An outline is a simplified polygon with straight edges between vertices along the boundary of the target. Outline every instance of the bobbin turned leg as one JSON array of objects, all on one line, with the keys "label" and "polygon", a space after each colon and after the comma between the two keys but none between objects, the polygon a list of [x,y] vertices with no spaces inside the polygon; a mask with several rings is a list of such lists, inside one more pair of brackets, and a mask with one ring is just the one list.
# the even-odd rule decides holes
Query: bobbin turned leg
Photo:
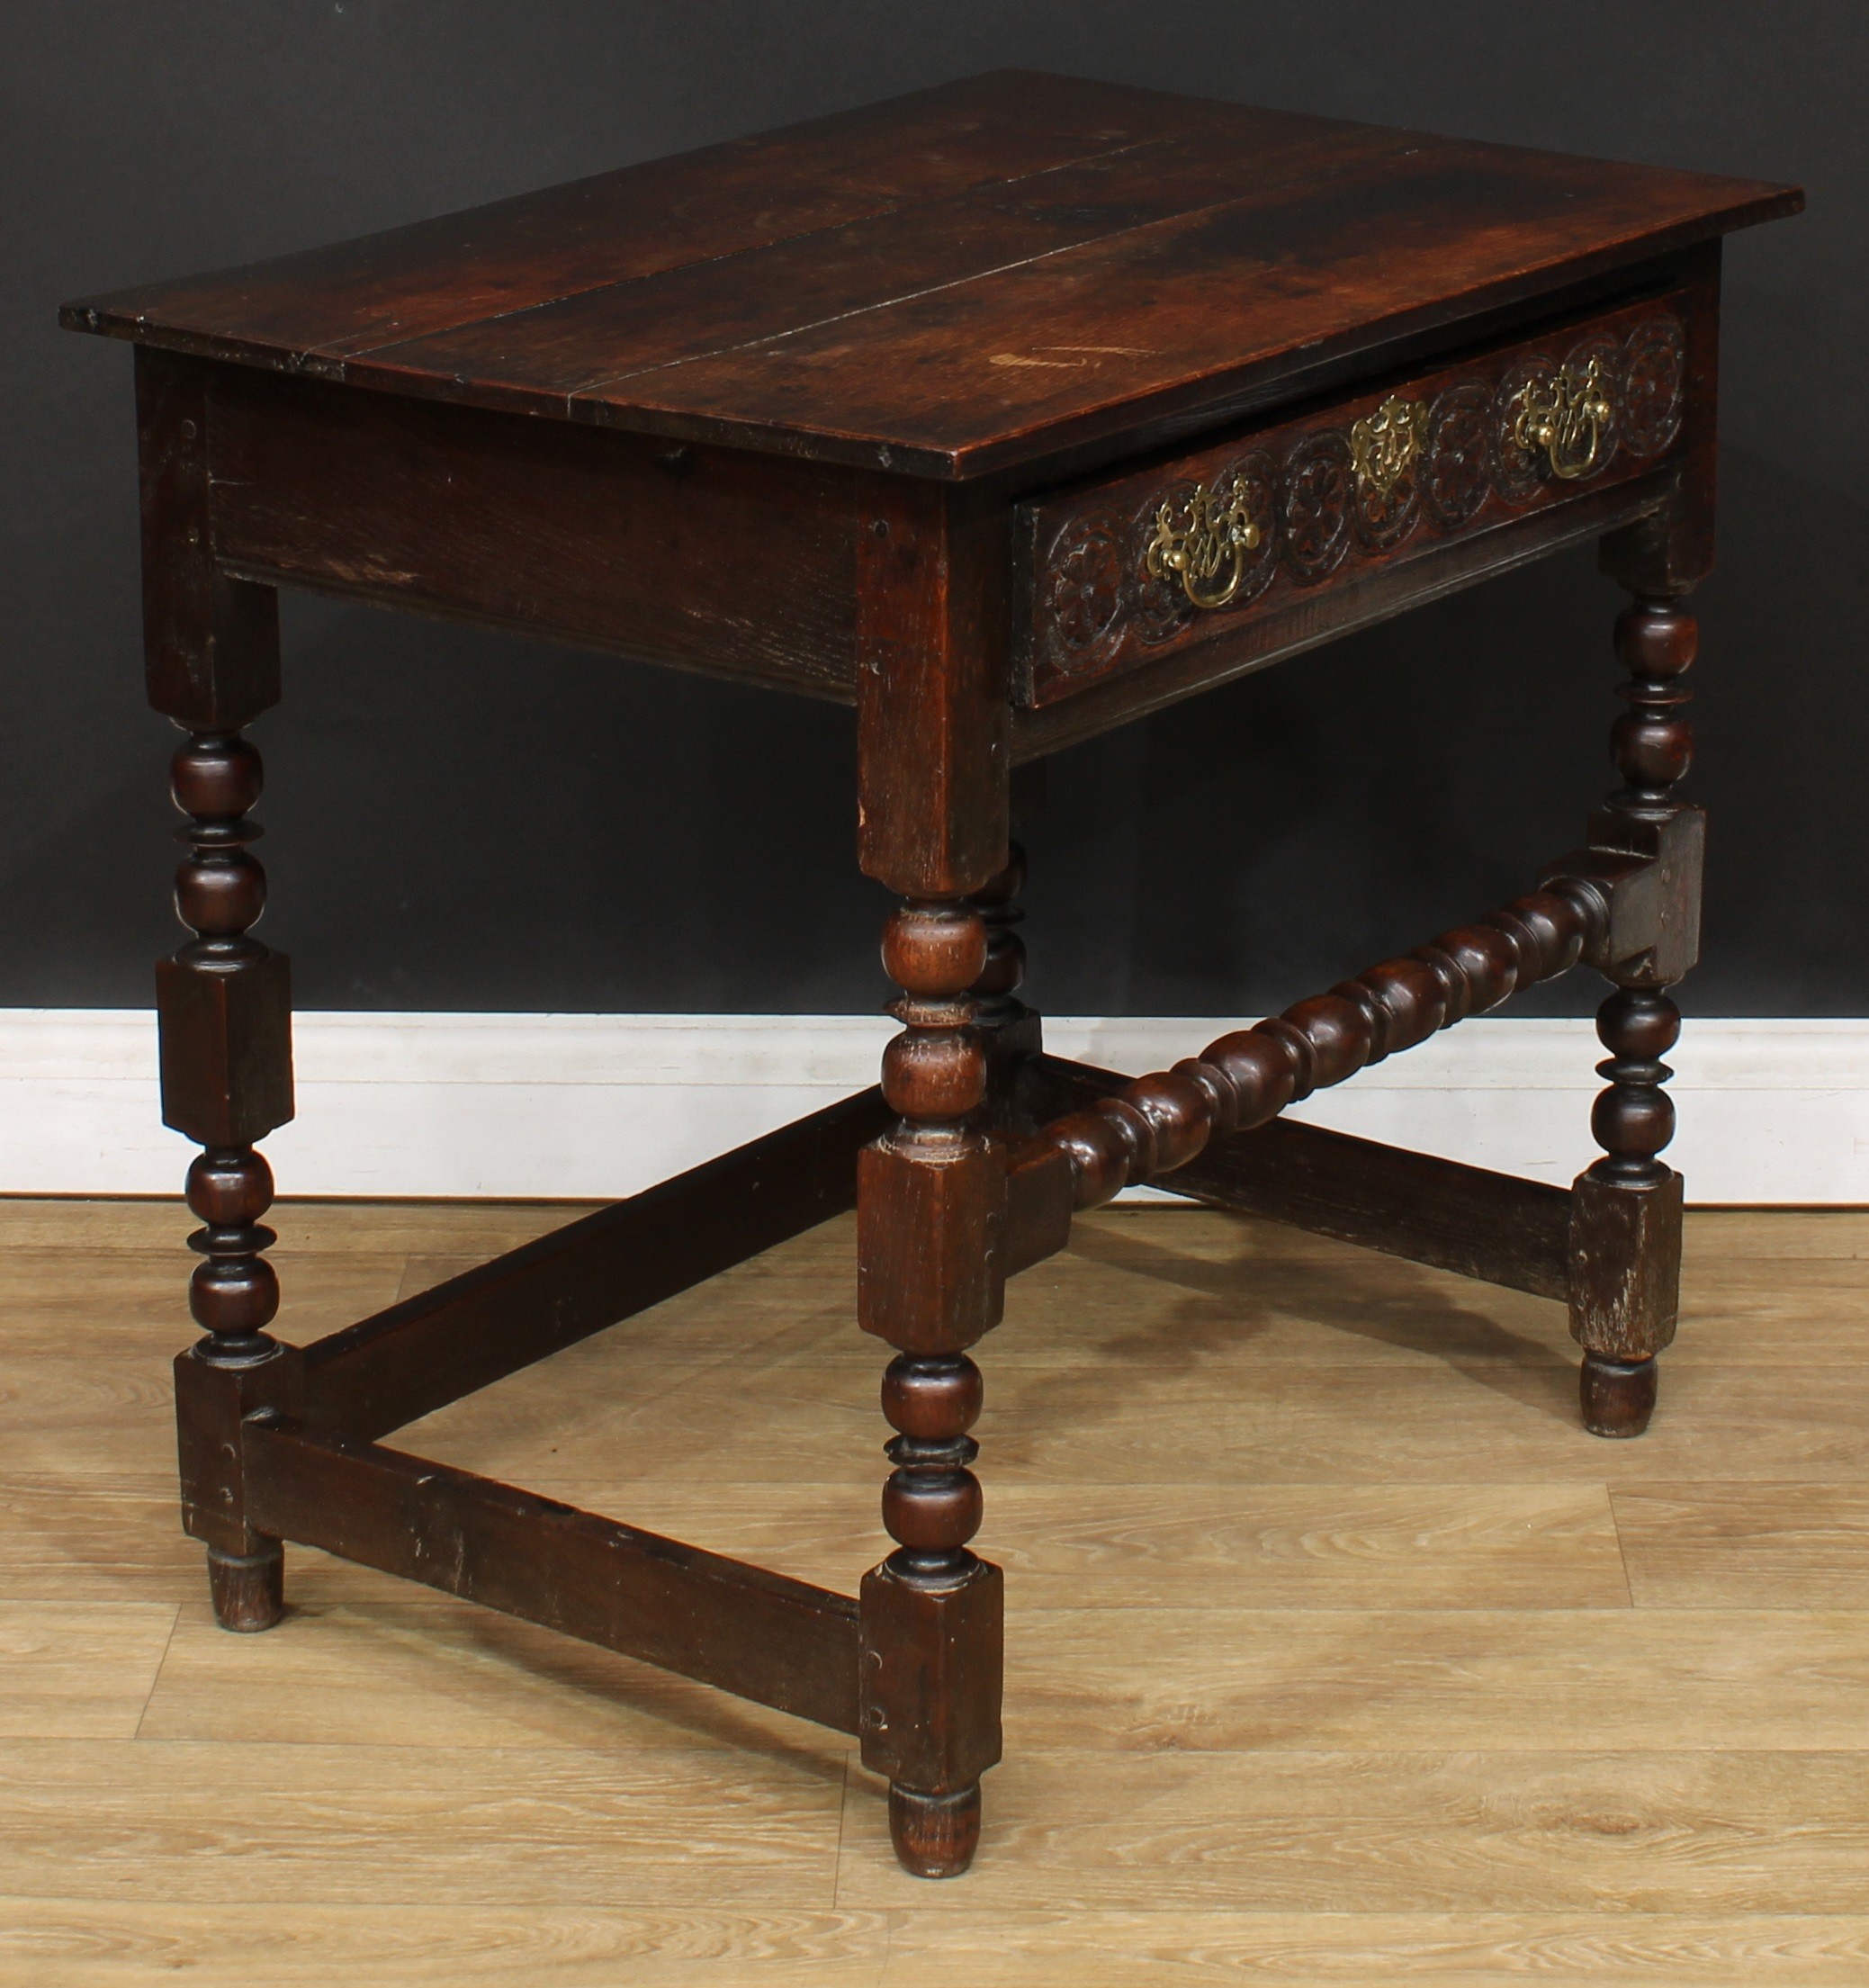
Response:
[{"label": "bobbin turned leg", "polygon": [[859,1161],[859,1319],[901,1350],[884,1375],[882,1408],[894,1430],[882,1515],[896,1549],[862,1584],[866,1660],[865,1759],[890,1774],[892,1836],[904,1867],[922,1876],[953,1876],[967,1867],[979,1835],[979,1774],[998,1757],[1002,1600],[1000,1572],[967,1549],[982,1518],[982,1490],[970,1468],[979,1448],[969,1433],[983,1402],[980,1371],[961,1348],[998,1318],[998,1230],[1004,1153],[966,1123],[986,1097],[986,1060],[966,993],[985,963],[986,929],[980,913],[964,904],[906,905],[889,923],[885,963],[905,994],[895,1009],[907,1026],[885,1054],[885,1099],[903,1121]]},{"label": "bobbin turned leg", "polygon": [[1025,915],[1016,902],[1026,877],[1025,850],[1015,841],[1009,846],[1007,867],[968,900],[985,922],[987,955],[981,973],[968,991],[972,1000],[972,1022],[986,1052],[987,1088],[985,1117],[992,1129],[1000,1132],[1037,1130],[1020,1108],[1020,1075],[1029,1060],[1042,1053],[1042,1018],[1020,998],[1027,956],[1017,929]]},{"label": "bobbin turned leg", "polygon": [[989,1057],[975,1014],[982,1001],[1014,1054],[1022,1021],[1009,900],[1017,883],[1008,848],[1003,508],[971,491],[876,479],[859,560],[859,851],[864,869],[905,900],[886,928],[883,949],[903,1030],[885,1052],[882,1088],[899,1122],[860,1156],[858,1174],[858,1321],[896,1350],[883,1381],[883,1411],[894,1431],[882,1515],[896,1547],[861,1583],[860,1735],[863,1763],[888,1779],[890,1830],[899,1860],[914,1875],[940,1878],[965,1871],[980,1836],[980,1776],[999,1759],[1003,1604],[1002,1573],[968,1549],[983,1514],[971,1428],[981,1408],[981,1377],[967,1351],[1001,1317],[1005,1148],[990,1131]]},{"label": "bobbin turned leg", "polygon": [[1673,1074],[1663,1059],[1679,1036],[1679,1011],[1664,990],[1684,976],[1697,954],[1702,817],[1672,794],[1691,762],[1692,733],[1680,710],[1689,697],[1679,680],[1694,658],[1697,630],[1676,595],[1640,596],[1616,624],[1616,651],[1631,677],[1619,692],[1631,706],[1612,731],[1613,757],[1625,783],[1592,824],[1592,845],[1636,849],[1651,843],[1663,858],[1656,871],[1659,903],[1650,916],[1658,942],[1604,969],[1617,987],[1598,1010],[1597,1032],[1610,1057],[1597,1067],[1609,1083],[1592,1110],[1592,1131],[1605,1154],[1574,1184],[1571,1235],[1571,1329],[1584,1348],[1579,1393],[1585,1426],[1598,1435],[1626,1438],[1644,1432],[1657,1402],[1658,1354],[1673,1340],[1676,1324],[1683,1210],[1682,1179],[1657,1156],[1674,1137],[1675,1108],[1661,1085]]},{"label": "bobbin turned leg", "polygon": [[[190,850],[176,875],[175,908],[193,936],[157,970],[165,1122],[206,1147],[188,1169],[185,1198],[202,1226],[188,1240],[202,1258],[190,1279],[190,1309],[206,1334],[184,1361],[231,1378],[272,1363],[283,1350],[265,1330],[278,1312],[277,1275],[263,1253],[277,1238],[261,1221],[274,1196],[272,1172],[252,1142],[291,1117],[288,964],[247,934],[264,906],[265,874],[247,846],[260,832],[246,816],[261,789],[260,755],[235,733],[196,733],[174,757],[174,795],[189,819],[181,832]],[[251,1530],[237,1514],[242,1500],[231,1483],[218,1482],[203,1525],[213,1609],[222,1627],[245,1632],[272,1627],[283,1611],[283,1554],[278,1542]],[[177,1377],[186,1487],[190,1408],[199,1399],[186,1372]],[[211,1482],[220,1475],[211,1456],[204,1461]]]},{"label": "bobbin turned leg", "polygon": [[192,363],[139,348],[138,397],[141,460],[146,657],[149,700],[189,735],[172,760],[173,796],[184,819],[175,903],[190,938],[156,969],[164,1122],[204,1147],[187,1172],[187,1204],[202,1224],[189,1243],[202,1258],[191,1278],[190,1310],[205,1335],[175,1365],[184,1525],[207,1546],[211,1599],[221,1626],[244,1632],[271,1627],[283,1610],[280,1542],[247,1525],[242,1433],[249,1416],[288,1406],[297,1385],[298,1356],[266,1332],[280,1303],[276,1276],[264,1253],[276,1238],[262,1220],[273,1199],[273,1177],[255,1142],[292,1116],[288,962],[249,935],[265,905],[265,874],[249,850],[260,829],[247,817],[262,789],[261,759],[241,729],[279,697],[276,596],[270,589],[227,578],[215,566],[208,499],[209,374]]}]

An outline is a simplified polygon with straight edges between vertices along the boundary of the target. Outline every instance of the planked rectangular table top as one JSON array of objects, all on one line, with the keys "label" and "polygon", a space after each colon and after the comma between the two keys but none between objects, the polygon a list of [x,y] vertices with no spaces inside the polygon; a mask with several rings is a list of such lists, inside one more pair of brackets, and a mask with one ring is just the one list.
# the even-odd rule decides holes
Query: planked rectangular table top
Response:
[{"label": "planked rectangular table top", "polygon": [[1795,188],[1458,139],[1029,72],[1008,70],[238,270],[143,287],[66,306],[65,323],[172,349],[413,395],[948,479],[1031,464],[1101,438],[1223,417],[1283,377],[1608,273],[1802,206]]}]

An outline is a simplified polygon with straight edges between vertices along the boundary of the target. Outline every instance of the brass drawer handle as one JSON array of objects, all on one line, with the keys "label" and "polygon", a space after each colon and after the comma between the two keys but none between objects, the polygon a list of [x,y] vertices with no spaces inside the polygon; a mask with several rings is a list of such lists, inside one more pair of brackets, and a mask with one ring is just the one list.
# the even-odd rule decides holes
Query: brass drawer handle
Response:
[{"label": "brass drawer handle", "polygon": [[1251,514],[1250,492],[1245,478],[1236,476],[1223,489],[1198,483],[1185,507],[1185,522],[1177,520],[1173,501],[1164,501],[1157,510],[1155,532],[1146,551],[1146,570],[1159,581],[1178,574],[1188,599],[1198,608],[1223,607],[1234,598],[1247,572],[1247,555],[1261,545],[1262,534]]},{"label": "brass drawer handle", "polygon": [[1390,395],[1374,415],[1359,419],[1351,429],[1352,452],[1359,485],[1373,489],[1378,495],[1386,499],[1406,477],[1419,456],[1424,444],[1429,412],[1426,401]]},{"label": "brass drawer handle", "polygon": [[1613,411],[1599,359],[1592,358],[1581,372],[1568,364],[1557,373],[1531,381],[1521,391],[1521,406],[1512,432],[1519,448],[1530,455],[1543,451],[1553,475],[1561,480],[1576,480],[1588,475],[1597,465],[1604,431]]}]

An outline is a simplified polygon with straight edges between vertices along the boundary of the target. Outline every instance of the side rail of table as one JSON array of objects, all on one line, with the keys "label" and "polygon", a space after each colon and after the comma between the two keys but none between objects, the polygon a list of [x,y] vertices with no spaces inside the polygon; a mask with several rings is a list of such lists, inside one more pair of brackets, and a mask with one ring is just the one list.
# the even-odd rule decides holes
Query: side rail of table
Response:
[{"label": "side rail of table", "polygon": [[282,1604],[279,1546],[250,1542],[291,1540],[451,1592],[849,1732],[858,1731],[858,1610],[857,1600],[379,1444],[376,1438],[644,1310],[854,1206],[857,1155],[889,1121],[874,1088],[544,1237],[302,1349],[274,1341],[263,1359],[230,1367],[184,1352],[175,1362],[184,1529],[206,1543],[222,1624],[260,1630],[277,1619]]},{"label": "side rail of table", "polygon": [[[1682,1212],[1681,1177],[1655,1157],[1673,1130],[1673,1107],[1661,1088],[1679,1020],[1662,992],[1696,961],[1704,815],[1685,806],[1663,822],[1643,822],[1608,809],[1592,819],[1590,845],[1546,868],[1540,890],[1253,1026],[1225,1036],[1169,1070],[1133,1080],[1047,1057],[1027,1076],[1028,1109],[1065,1111],[1008,1159],[1006,1271],[1026,1269],[1065,1246],[1074,1212],[1103,1205],[1129,1184],[1153,1183],[1200,1201],[1277,1219],[1569,1304],[1573,1333],[1586,1349],[1581,1388],[1586,1425],[1603,1435],[1639,1433],[1653,1409],[1655,1358],[1674,1338]],[[1568,1191],[1307,1126],[1272,1123],[1296,1102],[1583,962],[1621,983],[1629,1038],[1600,1069],[1610,1081],[1592,1120],[1606,1156]]]}]

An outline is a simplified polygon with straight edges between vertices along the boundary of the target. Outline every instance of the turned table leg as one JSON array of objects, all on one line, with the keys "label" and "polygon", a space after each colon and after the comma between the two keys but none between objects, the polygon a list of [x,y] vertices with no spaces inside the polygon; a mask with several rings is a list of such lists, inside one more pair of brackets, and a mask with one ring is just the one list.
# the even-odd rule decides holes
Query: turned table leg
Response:
[{"label": "turned table leg", "polygon": [[1020,1101],[1020,1074],[1027,1062],[1042,1052],[1042,1019],[1019,997],[1024,979],[1026,951],[1016,928],[1025,917],[1017,902],[1027,870],[1024,850],[1013,841],[1005,868],[967,900],[985,922],[986,941],[984,966],[970,988],[973,1023],[986,1052],[985,1122],[998,1133],[1034,1132],[1038,1126],[1028,1120]]},{"label": "turned table leg", "polygon": [[[893,1431],[882,1515],[895,1548],[861,1583],[858,1729],[863,1763],[889,1782],[890,1830],[899,1860],[918,1876],[948,1877],[966,1870],[980,1836],[980,1777],[1000,1758],[1003,1605],[1002,1571],[969,1550],[983,1513],[971,1429],[982,1406],[981,1377],[967,1350],[1000,1320],[1002,1298],[1006,1148],[993,1129],[1011,1093],[1007,1077],[1025,1029],[1011,900],[1019,878],[1009,844],[1004,508],[966,490],[876,478],[858,556],[858,844],[863,869],[904,900],[885,931],[884,964],[901,994],[893,1010],[904,1026],[885,1053],[882,1090],[898,1121],[859,1157],[858,1319],[895,1350],[882,1383],[883,1411]],[[990,1063],[1002,1071],[989,1102]]]},{"label": "turned table leg", "polygon": [[859,1177],[859,1320],[900,1350],[885,1374],[881,1403],[894,1430],[882,1515],[896,1549],[864,1579],[866,1758],[890,1775],[891,1830],[901,1861],[917,1875],[943,1877],[966,1869],[979,1838],[981,1771],[998,1758],[1002,1574],[967,1549],[982,1518],[982,1490],[970,1468],[979,1447],[969,1433],[982,1406],[981,1373],[962,1348],[999,1314],[996,1264],[1004,1151],[968,1124],[986,1097],[987,1062],[967,993],[986,961],[986,922],[974,907],[959,903],[908,904],[892,919],[884,944],[886,967],[904,994],[895,1010],[906,1026],[885,1052],[882,1088],[901,1123],[861,1156]]},{"label": "turned table leg", "polygon": [[[277,1275],[264,1253],[277,1238],[261,1221],[274,1197],[272,1172],[253,1142],[292,1116],[288,963],[248,935],[264,905],[265,874],[247,845],[261,832],[247,816],[260,792],[262,771],[258,751],[238,733],[195,733],[174,758],[174,795],[188,819],[182,832],[190,849],[176,876],[175,904],[192,939],[157,968],[165,1122],[204,1146],[186,1174],[187,1205],[203,1225],[188,1240],[202,1259],[190,1279],[190,1309],[205,1336],[184,1359],[231,1377],[272,1363],[283,1349],[265,1329],[278,1312]],[[206,1532],[211,1588],[217,1619],[226,1628],[248,1632],[272,1626],[283,1610],[281,1544],[244,1525],[235,1486],[220,1483]],[[186,1380],[178,1382],[178,1406],[185,1419],[193,1397]]]},{"label": "turned table leg", "polygon": [[[1616,988],[1597,1011],[1597,1032],[1610,1057],[1597,1067],[1608,1084],[1592,1111],[1592,1131],[1605,1154],[1576,1183],[1573,1200],[1571,1327],[1584,1349],[1579,1391],[1585,1426],[1600,1436],[1624,1437],[1642,1434],[1657,1404],[1658,1355],[1672,1340],[1676,1324],[1683,1211],[1682,1178],[1658,1157],[1675,1134],[1675,1108],[1661,1086],[1672,1073],[1663,1058],[1679,1037],[1680,1013],[1667,992],[1693,955],[1692,944],[1680,940],[1607,971]],[[1689,696],[1679,680],[1694,658],[1697,630],[1677,596],[1640,596],[1616,624],[1616,652],[1631,676],[1620,692],[1631,706],[1613,730],[1613,754],[1625,784],[1609,801],[1608,813],[1633,823],[1664,826],[1685,810],[1672,791],[1691,763],[1692,731],[1681,710]],[[1696,874],[1678,879],[1684,900],[1680,922],[1697,926],[1699,879]]]},{"label": "turned table leg", "polygon": [[273,1201],[273,1177],[255,1142],[292,1117],[289,963],[250,935],[265,904],[265,874],[249,848],[261,832],[248,816],[262,789],[261,758],[242,730],[279,698],[277,602],[274,590],[221,573],[213,556],[208,460],[211,395],[205,368],[144,347],[138,355],[146,665],[149,701],[189,734],[172,761],[173,798],[184,817],[175,904],[190,937],[156,972],[164,1122],[204,1148],[187,1171],[186,1201],[202,1225],[189,1239],[202,1259],[190,1282],[190,1310],[205,1336],[176,1362],[175,1381],[184,1525],[206,1545],[212,1605],[222,1627],[244,1632],[271,1627],[283,1612],[281,1543],[247,1524],[241,1432],[249,1415],[287,1406],[299,1372],[298,1356],[266,1332],[280,1304],[276,1274],[264,1254],[276,1237],[261,1220]]}]

